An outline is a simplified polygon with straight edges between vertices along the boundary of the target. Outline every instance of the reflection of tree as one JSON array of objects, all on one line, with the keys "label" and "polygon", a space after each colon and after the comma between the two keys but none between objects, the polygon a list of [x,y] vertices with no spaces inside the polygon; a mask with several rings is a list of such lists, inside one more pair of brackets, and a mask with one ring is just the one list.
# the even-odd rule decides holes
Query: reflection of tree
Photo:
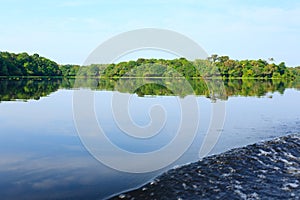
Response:
[{"label": "reflection of tree", "polygon": [[148,94],[163,95],[174,95],[173,92],[164,86],[163,86],[156,84],[151,83],[142,86],[135,91],[136,94],[140,97],[142,97]]},{"label": "reflection of tree", "polygon": [[[178,95],[183,97],[192,94],[204,96],[213,100],[218,99],[227,100],[229,96],[253,96],[260,97],[264,96],[269,92],[275,92],[284,93],[286,88],[300,88],[300,80],[286,80],[278,79],[268,80],[258,79],[260,80],[252,79],[228,79],[224,80],[218,79],[214,80],[210,79],[205,80],[203,79],[189,79],[187,80],[194,92],[188,92],[183,86],[183,79],[169,78],[154,79],[148,78],[132,78],[134,79],[127,78],[115,80],[111,79],[93,79],[93,81],[88,81],[88,79],[80,79],[80,87],[87,87],[96,90],[115,90],[126,93],[136,93],[141,96],[148,95]],[[138,84],[142,87],[135,88]]]},{"label": "reflection of tree", "polygon": [[228,97],[229,96],[255,96],[259,97],[264,96],[269,92],[276,92],[276,91],[282,94],[283,94],[286,88],[292,87],[291,84],[295,81],[273,80],[262,80],[246,79],[240,80],[242,79],[234,80],[231,79],[224,82]]},{"label": "reflection of tree", "polygon": [[19,80],[13,79],[11,80],[7,79],[3,79],[1,80],[0,81],[0,101],[26,100],[33,99],[37,100],[41,97],[46,96],[55,91],[60,87],[61,81],[60,79],[17,79]]},{"label": "reflection of tree", "polygon": [[26,100],[30,99],[34,99],[38,100],[41,97],[46,96],[60,88],[68,89],[77,88],[88,88],[94,90],[118,91],[124,93],[135,93],[140,96],[151,95],[168,95],[184,97],[192,94],[204,96],[214,101],[218,99],[226,100],[231,96],[253,96],[260,97],[264,96],[269,92],[278,92],[283,94],[286,88],[294,88],[300,91],[300,79],[290,81],[279,79],[268,80],[242,79],[231,79],[223,80],[219,79],[215,80],[210,79],[206,80],[202,79],[158,78],[123,78],[119,79],[89,78],[72,79],[64,78],[51,79],[47,78],[43,79],[39,78],[33,79],[0,79],[0,101]]}]

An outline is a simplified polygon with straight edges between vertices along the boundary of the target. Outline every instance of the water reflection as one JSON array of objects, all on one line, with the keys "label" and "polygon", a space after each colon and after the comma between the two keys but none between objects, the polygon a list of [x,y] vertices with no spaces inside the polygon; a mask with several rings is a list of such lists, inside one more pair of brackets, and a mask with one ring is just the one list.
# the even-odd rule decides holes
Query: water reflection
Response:
[{"label": "water reflection", "polygon": [[[145,174],[134,174],[118,172],[101,164],[90,156],[81,143],[74,125],[72,111],[72,102],[73,88],[87,88],[95,91],[95,98],[108,103],[114,92],[131,93],[129,84],[142,85],[134,91],[133,100],[135,109],[132,113],[132,117],[141,125],[145,125],[149,120],[145,114],[144,108],[148,109],[150,104],[155,103],[165,104],[172,113],[169,124],[177,124],[176,117],[179,112],[173,109],[175,104],[172,91],[166,86],[175,80],[163,79],[134,79],[130,81],[123,79],[118,80],[100,79],[81,79],[75,86],[75,79],[56,79],[0,79],[0,178],[0,193],[1,199],[101,199],[109,196],[141,185],[167,169]],[[225,91],[220,90],[219,82],[206,82],[200,79],[189,80],[201,109],[201,122],[197,137],[188,152],[173,165],[178,165],[197,160],[199,148],[204,137],[209,123],[211,103],[217,99],[227,100],[227,118],[223,133],[216,147],[212,153],[218,153],[234,147],[240,146],[292,132],[300,132],[300,121],[299,92],[288,88],[300,89],[300,81],[264,80],[228,80],[224,82]],[[104,123],[104,127],[111,140],[125,149],[138,152],[151,151],[164,145],[173,137],[173,131],[174,126],[166,127],[165,135],[151,142],[137,143],[119,135],[120,131],[116,127],[108,110],[106,104],[96,105],[96,109],[103,110],[98,116],[100,123]],[[182,98],[189,94],[185,91],[179,90]],[[207,84],[211,84],[209,88],[214,88],[214,94],[209,91]],[[149,95],[153,95],[160,98],[144,98]],[[274,98],[257,98],[267,95]],[[109,149],[102,149],[106,151],[109,156]],[[30,101],[32,98],[39,101]],[[15,102],[8,101],[23,100]],[[254,98],[244,98],[250,96]]]},{"label": "water reflection", "polygon": [[1,199],[96,199],[101,199],[118,192],[132,188],[142,184],[155,176],[158,172],[134,176],[131,174],[119,172],[102,165],[91,156],[82,145],[77,134],[73,123],[72,112],[72,91],[68,90],[59,90],[58,92],[51,94],[46,98],[42,98],[38,101],[18,102],[2,102],[0,105],[0,166],[0,191]]},{"label": "water reflection", "polygon": [[0,101],[28,100],[31,99],[39,100],[41,96],[42,97],[46,96],[53,92],[57,91],[61,85],[62,82],[61,79],[30,79],[24,78],[26,79],[15,78],[17,79],[0,79]]},{"label": "water reflection", "polygon": [[[187,91],[182,89],[182,84],[180,79],[172,78],[153,79],[149,78],[118,79],[92,78],[85,78],[77,79],[75,85],[75,79],[61,78],[38,78],[34,79],[24,78],[8,79],[2,78],[0,81],[0,101],[5,101],[26,100],[33,99],[38,100],[42,97],[46,96],[60,89],[85,88],[89,88],[93,90],[108,91],[118,91],[124,93],[136,93],[140,98],[148,95],[171,96],[175,94],[166,86],[178,87],[176,91],[179,91],[179,96],[183,97],[191,94]],[[204,96],[213,100],[219,99],[226,100],[231,96],[250,96],[261,97],[270,92],[278,92],[283,95],[285,89],[290,88],[300,89],[300,80],[291,80],[275,79],[271,80],[239,79],[215,80],[191,79],[187,82],[189,82],[193,89],[193,95]],[[137,85],[142,85],[134,91],[129,88],[133,88]],[[224,84],[225,91],[221,90],[221,84]],[[215,94],[210,93],[214,91]]]}]

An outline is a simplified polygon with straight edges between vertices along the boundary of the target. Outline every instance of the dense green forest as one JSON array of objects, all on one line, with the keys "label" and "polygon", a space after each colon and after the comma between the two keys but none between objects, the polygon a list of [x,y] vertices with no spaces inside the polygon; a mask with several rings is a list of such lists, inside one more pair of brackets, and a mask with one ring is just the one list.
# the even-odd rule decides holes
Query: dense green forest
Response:
[{"label": "dense green forest", "polygon": [[41,57],[37,54],[35,54],[31,56],[26,53],[15,54],[13,53],[4,52],[0,52],[0,76],[59,76],[61,75],[61,71],[59,68],[58,64],[46,58],[42,57]]},{"label": "dense green forest", "polygon": [[240,61],[231,59],[227,56],[217,56],[213,59],[209,58],[206,60],[201,60],[189,61],[184,58],[171,60],[155,59],[139,59],[136,61],[122,62],[117,64],[101,65],[94,65],[81,67],[77,75],[82,76],[89,76],[120,77],[167,77],[182,76],[187,78],[208,77],[237,78],[263,78],[267,79],[271,78],[284,79],[292,79],[300,75],[300,67],[294,68],[289,68],[283,62],[279,64],[272,63],[262,60],[244,60]]},{"label": "dense green forest", "polygon": [[223,56],[213,55],[205,60],[201,60],[189,61],[184,58],[174,59],[175,60],[153,59],[143,59],[141,58],[136,61],[121,62],[116,64],[94,64],[89,66],[69,65],[60,65],[46,58],[42,57],[37,54],[31,55],[24,53],[17,54],[5,52],[0,52],[0,76],[54,76],[73,77],[77,76],[84,77],[93,77],[95,76],[120,78],[121,77],[175,77],[182,76],[188,78],[210,77],[231,78],[261,78],[268,79],[272,78],[279,79],[293,79],[296,77],[300,77],[300,67],[291,68],[286,66],[284,62],[277,64],[263,60],[242,60],[240,61],[231,59],[227,56]]}]

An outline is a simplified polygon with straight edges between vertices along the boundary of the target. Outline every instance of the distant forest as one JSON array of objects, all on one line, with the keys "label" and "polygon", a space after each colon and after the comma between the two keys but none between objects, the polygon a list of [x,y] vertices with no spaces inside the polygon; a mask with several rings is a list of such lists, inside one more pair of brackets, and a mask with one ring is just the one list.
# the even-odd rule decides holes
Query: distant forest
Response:
[{"label": "distant forest", "polygon": [[181,58],[172,60],[156,59],[143,59],[141,58],[136,61],[121,62],[117,64],[93,64],[88,66],[70,65],[60,65],[55,62],[40,56],[38,54],[30,55],[23,53],[18,54],[6,52],[0,52],[0,76],[42,76],[73,77],[77,76],[84,77],[108,77],[112,78],[129,77],[171,77],[182,76],[188,78],[210,77],[231,78],[243,78],[284,79],[292,79],[300,77],[300,67],[287,67],[284,62],[277,64],[263,60],[235,60],[231,59],[227,56],[223,56],[213,55],[205,60],[201,60],[189,61],[185,58]]}]

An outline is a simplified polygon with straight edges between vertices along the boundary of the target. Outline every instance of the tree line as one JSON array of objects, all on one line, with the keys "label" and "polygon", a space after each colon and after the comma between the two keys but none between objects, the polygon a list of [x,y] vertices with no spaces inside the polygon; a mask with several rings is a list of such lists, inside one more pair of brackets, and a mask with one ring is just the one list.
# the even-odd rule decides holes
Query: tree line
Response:
[{"label": "tree line", "polygon": [[40,56],[38,54],[30,55],[23,53],[17,54],[5,52],[0,52],[0,76],[54,76],[73,77],[77,76],[84,77],[112,77],[116,78],[125,77],[176,77],[181,76],[187,78],[210,77],[220,77],[225,79],[230,78],[258,78],[269,79],[273,78],[280,79],[293,79],[296,77],[300,77],[300,67],[291,68],[286,66],[284,62],[277,64],[260,59],[258,60],[235,60],[231,59],[227,56],[219,56],[215,54],[206,59],[192,61],[182,58],[170,60],[158,59],[145,59],[141,58],[135,61],[132,61],[109,64],[93,64],[88,66],[70,65],[60,65],[55,62]]},{"label": "tree line", "polygon": [[62,75],[60,70],[58,64],[46,58],[42,57],[37,54],[35,54],[31,56],[26,53],[22,53],[18,54],[6,52],[0,52],[0,76],[58,76]]}]

